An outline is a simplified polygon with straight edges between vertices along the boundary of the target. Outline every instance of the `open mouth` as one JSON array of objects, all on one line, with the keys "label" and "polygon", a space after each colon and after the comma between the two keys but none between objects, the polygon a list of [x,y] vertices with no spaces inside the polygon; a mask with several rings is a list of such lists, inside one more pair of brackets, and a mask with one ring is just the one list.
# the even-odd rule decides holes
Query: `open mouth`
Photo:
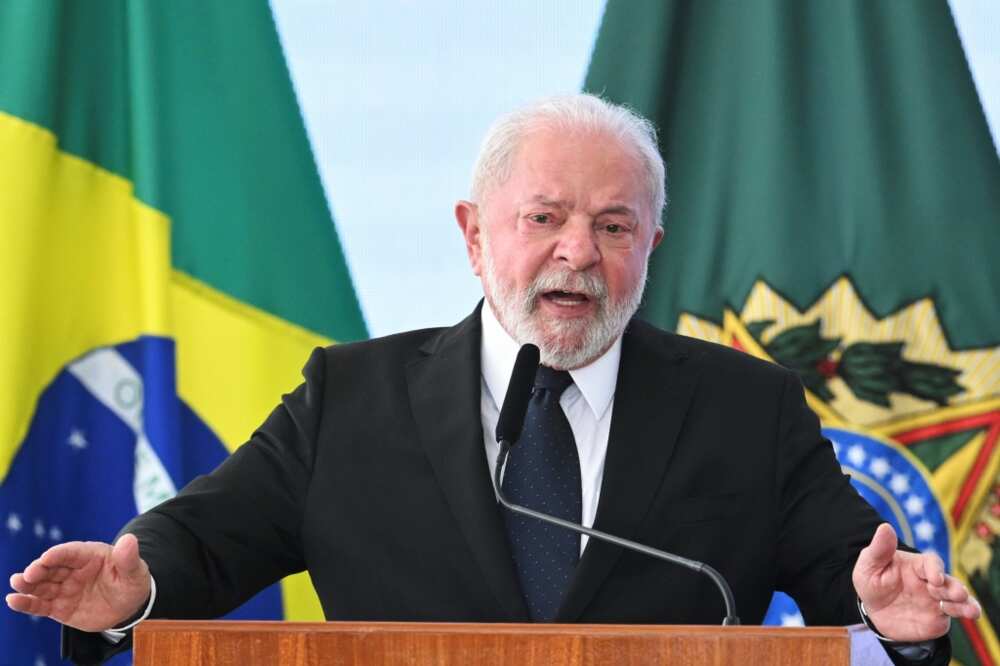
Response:
[{"label": "open mouth", "polygon": [[542,298],[557,305],[566,306],[574,306],[584,304],[590,301],[591,297],[583,293],[557,290],[542,293]]}]

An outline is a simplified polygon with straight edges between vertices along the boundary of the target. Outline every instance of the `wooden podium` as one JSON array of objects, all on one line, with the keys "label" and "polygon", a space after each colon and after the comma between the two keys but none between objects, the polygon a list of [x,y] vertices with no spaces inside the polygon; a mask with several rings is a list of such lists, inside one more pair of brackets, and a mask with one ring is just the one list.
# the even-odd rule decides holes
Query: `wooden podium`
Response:
[{"label": "wooden podium", "polygon": [[795,628],[748,626],[553,625],[533,624],[467,624],[362,622],[296,623],[286,622],[162,621],[141,622],[134,634],[134,666],[243,666],[257,664],[284,666],[369,665],[394,664],[560,666],[583,664],[690,664],[784,666],[873,666],[890,663],[874,635],[862,626]]}]

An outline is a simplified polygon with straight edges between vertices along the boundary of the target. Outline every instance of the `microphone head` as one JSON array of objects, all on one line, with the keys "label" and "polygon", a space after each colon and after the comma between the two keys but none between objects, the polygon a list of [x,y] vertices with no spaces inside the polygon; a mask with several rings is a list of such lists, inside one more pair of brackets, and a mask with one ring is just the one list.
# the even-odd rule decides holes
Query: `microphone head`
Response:
[{"label": "microphone head", "polygon": [[532,344],[525,344],[520,349],[517,356],[499,416],[495,434],[498,442],[505,441],[512,446],[518,439],[522,429],[527,408],[531,396],[539,361],[540,355],[538,347]]}]

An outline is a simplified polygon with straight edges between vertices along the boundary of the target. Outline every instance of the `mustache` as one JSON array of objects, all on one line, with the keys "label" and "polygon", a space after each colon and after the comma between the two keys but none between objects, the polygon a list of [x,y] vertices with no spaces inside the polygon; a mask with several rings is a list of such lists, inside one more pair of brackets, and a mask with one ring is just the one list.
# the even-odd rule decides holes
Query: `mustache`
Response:
[{"label": "mustache", "polygon": [[554,291],[562,291],[580,293],[600,303],[604,302],[608,292],[606,283],[600,275],[592,273],[584,273],[572,271],[552,271],[536,276],[526,291],[524,301],[528,304],[534,304],[539,296],[544,293]]}]

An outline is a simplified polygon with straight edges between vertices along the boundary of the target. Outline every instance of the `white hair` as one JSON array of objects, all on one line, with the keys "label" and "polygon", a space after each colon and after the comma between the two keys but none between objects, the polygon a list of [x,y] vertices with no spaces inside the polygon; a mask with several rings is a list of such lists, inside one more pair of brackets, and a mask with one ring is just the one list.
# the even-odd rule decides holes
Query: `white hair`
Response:
[{"label": "white hair", "polygon": [[483,140],[474,168],[471,195],[473,202],[481,203],[492,189],[504,183],[510,175],[513,159],[522,140],[532,132],[553,128],[606,134],[618,139],[627,147],[636,152],[647,180],[646,188],[649,195],[650,211],[657,226],[662,226],[662,213],[666,204],[665,167],[658,148],[656,130],[650,121],[624,106],[614,104],[592,94],[582,93],[544,99],[501,117],[491,126]]}]

